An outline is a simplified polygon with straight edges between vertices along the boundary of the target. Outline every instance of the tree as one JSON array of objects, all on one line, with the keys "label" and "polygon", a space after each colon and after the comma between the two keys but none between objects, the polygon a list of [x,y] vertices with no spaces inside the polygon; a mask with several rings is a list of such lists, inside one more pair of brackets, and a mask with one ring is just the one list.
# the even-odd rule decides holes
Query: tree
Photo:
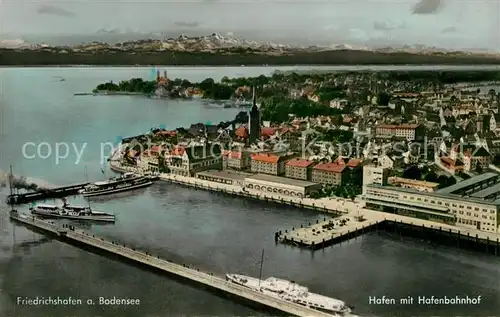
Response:
[{"label": "tree", "polygon": [[387,106],[389,104],[390,100],[390,96],[389,94],[385,92],[382,92],[378,94],[377,101],[378,105]]},{"label": "tree", "polygon": [[475,171],[477,174],[481,174],[483,173],[483,169],[481,165],[479,164],[478,163],[475,169]]},{"label": "tree", "polygon": [[455,177],[451,176],[449,177],[448,178],[448,186],[451,186],[456,184],[457,183],[457,179],[456,181]]},{"label": "tree", "polygon": [[410,165],[403,173],[403,177],[405,178],[419,180],[421,179],[422,174],[419,168],[415,165]]},{"label": "tree", "polygon": [[353,169],[350,175],[351,175],[350,180],[352,185],[357,186],[362,186],[363,180],[362,173],[363,175],[363,170],[361,166],[362,165],[359,165]]},{"label": "tree", "polygon": [[493,159],[493,165],[500,165],[500,155],[498,154],[496,154]]},{"label": "tree", "polygon": [[438,176],[434,171],[430,171],[425,175],[424,180],[430,182],[437,182],[438,180]]},{"label": "tree", "polygon": [[440,175],[437,180],[437,181],[439,184],[438,188],[443,188],[449,186],[449,177],[448,177],[445,175]]}]

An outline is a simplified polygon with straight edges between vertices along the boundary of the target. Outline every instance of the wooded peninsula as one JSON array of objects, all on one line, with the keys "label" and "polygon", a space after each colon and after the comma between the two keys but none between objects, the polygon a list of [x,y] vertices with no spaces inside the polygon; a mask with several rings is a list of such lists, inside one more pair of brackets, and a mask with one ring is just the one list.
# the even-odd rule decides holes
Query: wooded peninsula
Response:
[{"label": "wooded peninsula", "polygon": [[[224,77],[218,82],[211,77],[197,83],[193,83],[185,79],[178,79],[158,78],[152,81],[135,78],[117,83],[112,82],[104,83],[97,86],[94,92],[122,92],[139,93],[150,96],[157,95],[160,91],[165,97],[176,98],[191,98],[194,93],[202,98],[212,100],[252,100],[252,87],[255,87],[258,100],[261,105],[262,119],[274,122],[283,122],[288,120],[288,114],[293,113],[300,117],[324,115],[339,115],[343,113],[349,113],[360,104],[365,103],[368,97],[373,94],[374,85],[378,85],[376,96],[379,104],[386,107],[391,101],[391,95],[388,91],[403,91],[407,93],[417,93],[439,89],[446,85],[461,83],[466,83],[473,86],[478,83],[493,82],[500,83],[500,71],[397,71],[371,72],[336,72],[303,74],[275,72],[272,76],[265,76],[232,78]],[[341,110],[330,105],[335,100],[344,100],[346,104]]]}]

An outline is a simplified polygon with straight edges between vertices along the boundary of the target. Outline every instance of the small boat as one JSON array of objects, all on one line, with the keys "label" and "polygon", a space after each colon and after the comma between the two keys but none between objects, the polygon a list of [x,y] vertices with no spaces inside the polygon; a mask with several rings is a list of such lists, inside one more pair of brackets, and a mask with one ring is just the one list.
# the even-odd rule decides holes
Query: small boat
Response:
[{"label": "small boat", "polygon": [[101,221],[106,222],[115,222],[115,215],[103,212],[95,211],[90,207],[82,206],[78,206],[68,205],[65,200],[62,206],[41,204],[30,208],[31,214],[39,216],[49,218],[59,218],[75,220]]},{"label": "small boat", "polygon": [[79,193],[86,197],[112,194],[116,193],[140,188],[152,185],[152,178],[133,173],[128,173],[123,174],[122,176],[111,178],[105,181],[101,181],[93,183],[84,187]]}]

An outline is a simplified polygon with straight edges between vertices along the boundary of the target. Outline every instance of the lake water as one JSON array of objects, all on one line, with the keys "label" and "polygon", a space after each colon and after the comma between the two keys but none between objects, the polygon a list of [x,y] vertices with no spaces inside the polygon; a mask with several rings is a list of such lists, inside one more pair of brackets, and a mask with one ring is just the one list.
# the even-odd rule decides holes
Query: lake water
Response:
[{"label": "lake water", "polygon": [[[187,264],[219,274],[233,271],[258,277],[261,250],[265,248],[264,276],[285,277],[307,286],[313,291],[341,299],[356,306],[356,312],[363,316],[491,316],[500,312],[500,260],[490,256],[437,246],[410,239],[374,233],[314,253],[274,243],[273,232],[321,219],[325,216],[312,212],[222,196],[159,182],[147,189],[93,200],[93,208],[116,213],[118,221],[115,225],[79,225],[87,230],[178,262]],[[132,136],[160,125],[170,128],[208,121],[215,122],[232,119],[239,109],[223,109],[193,101],[169,101],[120,96],[72,96],[77,92],[88,92],[101,82],[152,76],[151,68],[1,68],[0,73],[0,169],[6,171],[13,164],[15,174],[23,175],[55,184],[77,183],[86,180],[86,168],[90,180],[102,179],[100,147],[103,142],[115,142],[119,136]],[[123,263],[93,254],[59,242],[47,239],[24,228],[11,224],[5,211],[0,217],[0,316],[193,316],[271,316],[267,312],[253,309],[193,286]],[[94,299],[100,296],[137,298],[142,303],[137,307],[70,306],[32,307],[17,304],[17,297],[55,296]],[[481,304],[474,306],[369,305],[369,296],[395,297],[444,296],[482,296]],[[269,75],[276,68],[201,68],[184,68],[168,68],[168,76],[196,81],[209,77]],[[57,163],[53,155],[28,159],[23,153],[23,144],[38,145],[45,141],[54,151],[56,143],[67,142],[84,151],[80,163],[75,152],[71,150],[66,158]],[[1,192],[2,205],[7,193],[5,188]],[[37,154],[29,146],[27,156]],[[84,203],[82,199],[74,198],[71,202]]]}]

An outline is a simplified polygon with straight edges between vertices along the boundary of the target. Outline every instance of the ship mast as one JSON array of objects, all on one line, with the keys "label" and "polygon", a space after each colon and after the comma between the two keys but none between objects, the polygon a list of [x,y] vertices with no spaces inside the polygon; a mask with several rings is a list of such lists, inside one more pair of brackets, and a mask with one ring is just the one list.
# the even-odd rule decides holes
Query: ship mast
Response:
[{"label": "ship mast", "polygon": [[259,287],[260,289],[260,284],[262,279],[262,275],[264,259],[264,249],[262,249],[261,261],[259,262],[260,264],[259,281]]},{"label": "ship mast", "polygon": [[13,202],[11,201],[13,198],[13,183],[12,185],[13,180],[13,176],[12,165],[10,165],[9,181],[10,197],[10,198],[8,202],[11,208],[11,212],[13,209]]},{"label": "ship mast", "polygon": [[[88,172],[88,168],[86,164],[85,166],[85,171],[86,181],[88,185],[89,183]],[[88,204],[89,210],[91,210],[90,199],[88,198],[86,199]]]}]

